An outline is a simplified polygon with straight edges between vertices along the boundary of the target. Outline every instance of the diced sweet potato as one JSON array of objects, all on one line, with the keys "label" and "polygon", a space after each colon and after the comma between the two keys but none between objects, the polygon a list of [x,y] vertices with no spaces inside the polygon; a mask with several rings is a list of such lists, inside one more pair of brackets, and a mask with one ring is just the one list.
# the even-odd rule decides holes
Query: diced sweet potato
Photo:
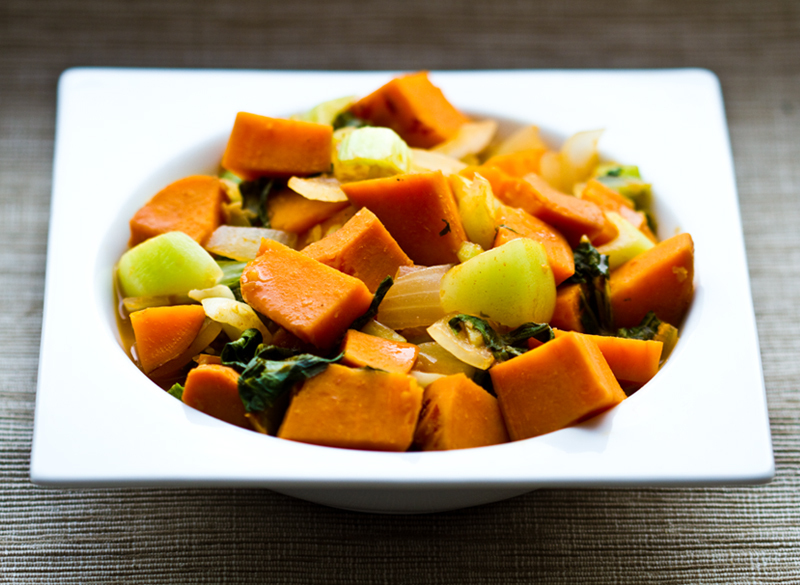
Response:
[{"label": "diced sweet potato", "polygon": [[419,353],[419,348],[413,344],[386,339],[351,329],[347,331],[341,349],[343,355],[342,362],[346,365],[356,367],[368,366],[372,368],[398,373],[406,374],[412,369]]},{"label": "diced sweet potato", "polygon": [[527,237],[539,242],[544,246],[556,285],[573,275],[575,269],[573,252],[566,240],[556,229],[521,209],[506,206],[502,206],[495,214],[495,222],[497,226],[497,232],[494,243],[494,248],[518,237]]},{"label": "diced sweet potato", "polygon": [[[656,244],[657,240],[648,225],[646,215],[640,211],[636,211],[632,202],[626,197],[595,179],[590,179],[586,184],[581,194],[581,199],[595,203],[603,210],[616,212],[638,229]],[[598,241],[598,246],[602,243]]]},{"label": "diced sweet potato", "polygon": [[368,369],[353,369],[339,365],[330,365],[324,372],[306,381],[293,397],[277,436],[291,440],[334,447],[387,451],[406,451],[411,445],[421,405],[423,390],[411,376]]},{"label": "diced sweet potato", "polygon": [[691,235],[684,233],[665,240],[611,272],[609,279],[610,299],[617,328],[637,326],[649,311],[654,311],[659,319],[676,326],[682,321],[690,305],[694,290],[693,284],[694,272],[694,247]]},{"label": "diced sweet potato", "polygon": [[222,220],[222,203],[227,199],[219,178],[199,175],[183,178],[169,185],[159,192],[137,211],[130,221],[131,236],[128,245],[132,247],[148,239],[167,232],[178,231],[185,233],[203,246]]},{"label": "diced sweet potato", "polygon": [[222,161],[223,167],[248,180],[262,176],[284,177],[312,175],[330,170],[332,159],[332,126],[301,121],[267,117],[245,112],[238,112]]},{"label": "diced sweet potato", "polygon": [[286,188],[281,190],[270,196],[267,202],[267,212],[271,228],[300,234],[313,226],[330,218],[348,206],[349,202],[331,202],[312,200],[306,198],[290,189]]},{"label": "diced sweet potato", "polygon": [[626,397],[603,356],[596,344],[585,336],[570,332],[522,355],[492,367],[490,373],[511,440],[525,439],[558,430],[589,418],[619,403]]},{"label": "diced sweet potato", "polygon": [[426,173],[410,174],[344,184],[342,188],[354,205],[366,207],[375,214],[404,251],[415,263],[428,266],[458,262],[457,252],[466,238],[449,182],[440,171]]},{"label": "diced sweet potato", "polygon": [[361,281],[327,266],[277,242],[264,239],[257,257],[245,267],[241,279],[241,292],[245,302],[301,339],[321,348],[330,348],[340,339],[354,319],[362,315],[368,309],[373,296]]},{"label": "diced sweet potato", "polygon": [[546,148],[533,148],[502,155],[496,155],[488,159],[484,164],[486,166],[493,166],[499,168],[509,175],[513,177],[521,178],[530,173],[539,173],[540,169],[540,163],[542,156],[547,150]]},{"label": "diced sweet potato", "polygon": [[[585,335],[597,345],[618,381],[634,383],[639,385],[647,383],[658,372],[663,343],[659,341],[632,339],[608,336],[581,334]],[[556,339],[568,333],[557,329],[554,331]]]},{"label": "diced sweet potato", "polygon": [[508,442],[508,434],[496,398],[462,374],[457,374],[438,379],[425,389],[422,407],[414,441],[423,451],[459,449],[494,445]]},{"label": "diced sweet potato", "polygon": [[460,126],[470,120],[458,111],[444,96],[440,89],[433,85],[428,78],[426,71],[396,78],[351,106],[350,110],[353,114],[374,124],[391,128],[412,147],[430,148],[453,136]]},{"label": "diced sweet potato", "polygon": [[556,304],[553,316],[549,324],[553,327],[569,331],[584,332],[584,327],[581,319],[582,309],[581,293],[581,284],[572,284],[557,288]]},{"label": "diced sweet potato", "polygon": [[147,373],[179,356],[188,349],[201,329],[205,319],[205,311],[201,305],[176,305],[152,307],[131,313],[130,318],[136,343],[136,352],[143,370]]},{"label": "diced sweet potato", "polygon": [[368,208],[363,208],[341,228],[332,234],[304,248],[302,253],[329,266],[359,279],[365,283],[370,291],[374,293],[382,281],[388,276],[394,277],[399,267],[412,265],[412,261],[404,252],[376,216]]},{"label": "diced sweet potato", "polygon": [[246,411],[239,395],[238,386],[239,373],[232,368],[222,365],[200,365],[190,371],[187,377],[182,398],[184,403],[211,416],[237,426],[249,429],[252,428],[245,415]]}]

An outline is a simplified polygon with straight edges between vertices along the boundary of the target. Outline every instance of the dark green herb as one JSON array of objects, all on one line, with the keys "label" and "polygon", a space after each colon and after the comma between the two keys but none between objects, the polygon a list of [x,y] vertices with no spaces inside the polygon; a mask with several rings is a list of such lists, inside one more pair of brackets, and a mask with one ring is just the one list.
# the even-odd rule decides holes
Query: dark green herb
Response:
[{"label": "dark green herb", "polygon": [[462,327],[471,327],[480,333],[486,346],[490,350],[497,361],[505,361],[528,351],[527,339],[534,338],[544,343],[554,338],[549,324],[526,323],[506,334],[499,334],[486,320],[470,315],[460,314],[451,318],[447,324],[458,334]]},{"label": "dark green herb", "polygon": [[575,273],[564,284],[579,284],[581,288],[581,321],[586,333],[597,334],[613,334],[613,318],[609,296],[608,283],[609,269],[607,256],[598,252],[585,238],[574,251]]},{"label": "dark green herb", "polygon": [[376,290],[369,308],[362,316],[358,318],[351,324],[349,328],[359,330],[363,328],[367,323],[377,315],[379,307],[382,301],[389,289],[393,284],[393,279],[388,275],[380,284]]},{"label": "dark green herb", "polygon": [[244,330],[241,336],[237,340],[227,343],[224,347],[220,356],[224,365],[230,366],[240,372],[246,369],[250,361],[254,358],[263,339],[261,332],[254,328]]},{"label": "dark green herb", "polygon": [[358,117],[351,112],[346,110],[337,115],[333,122],[333,129],[337,130],[341,128],[348,127],[360,128],[361,127],[370,126],[369,122]]},{"label": "dark green herb", "polygon": [[242,181],[239,186],[243,199],[243,208],[253,213],[257,216],[261,226],[266,228],[270,227],[269,218],[267,212],[267,201],[274,184],[274,179],[265,177],[261,177],[252,181]]},{"label": "dark green herb", "polygon": [[442,219],[442,220],[445,224],[445,226],[439,233],[440,236],[443,236],[451,232],[451,227],[449,223],[446,219]]},{"label": "dark green herb", "polygon": [[639,326],[628,328],[620,328],[617,333],[617,337],[644,340],[651,340],[656,336],[661,322],[652,310],[644,317]]},{"label": "dark green herb", "polygon": [[172,396],[182,401],[183,391],[184,393],[184,387],[180,383],[176,383],[166,392]]},{"label": "dark green herb", "polygon": [[292,355],[287,357],[288,350],[272,346],[262,347],[240,375],[238,383],[239,393],[247,412],[260,412],[273,407],[281,396],[291,389],[297,382],[308,379],[321,373],[331,364],[339,360],[341,355],[328,359],[309,354]]}]

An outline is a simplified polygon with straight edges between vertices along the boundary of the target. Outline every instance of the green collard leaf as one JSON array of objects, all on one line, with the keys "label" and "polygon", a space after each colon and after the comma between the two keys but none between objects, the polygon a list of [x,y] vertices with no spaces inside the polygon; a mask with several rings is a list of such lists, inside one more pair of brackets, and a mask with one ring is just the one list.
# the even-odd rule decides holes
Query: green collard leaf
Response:
[{"label": "green collard leaf", "polygon": [[240,284],[241,276],[248,262],[240,262],[229,260],[217,260],[216,262],[221,269],[222,269],[223,275],[218,284],[222,284],[231,288]]},{"label": "green collard leaf", "polygon": [[352,127],[357,128],[371,126],[368,122],[354,115],[351,111],[345,110],[335,117],[332,125],[334,130],[346,127]]},{"label": "green collard leaf", "polygon": [[662,322],[651,310],[643,319],[639,326],[628,328],[620,328],[617,332],[617,337],[644,340],[651,340],[655,338],[658,332]]},{"label": "green collard leaf", "polygon": [[462,327],[471,328],[480,333],[484,343],[491,352],[497,361],[506,361],[528,351],[527,340],[532,337],[542,342],[547,342],[555,337],[549,324],[526,323],[506,334],[499,334],[486,320],[470,315],[460,314],[451,318],[447,323],[454,331],[459,332]]},{"label": "green collard leaf", "polygon": [[167,392],[172,396],[182,401],[182,398],[184,390],[184,386],[179,383],[175,383]]},{"label": "green collard leaf", "polygon": [[261,226],[267,228],[271,227],[267,211],[267,201],[274,185],[274,178],[262,177],[251,181],[244,181],[240,183],[239,188],[244,200],[243,207],[256,215]]},{"label": "green collard leaf", "polygon": [[331,364],[339,360],[342,355],[329,359],[309,354],[285,356],[290,350],[268,346],[259,351],[239,377],[238,387],[240,396],[247,412],[259,412],[272,408],[281,396],[291,389],[295,383],[305,380],[321,373]]},{"label": "green collard leaf", "polygon": [[232,367],[240,372],[245,370],[250,362],[255,356],[263,339],[262,335],[255,327],[244,331],[240,337],[236,340],[228,343],[223,347],[220,357],[224,365]]},{"label": "green collard leaf", "polygon": [[565,284],[573,284],[577,283],[582,284],[588,283],[598,277],[608,278],[609,274],[608,256],[601,253],[588,242],[584,239],[573,252],[575,264],[575,273],[565,281]]},{"label": "green collard leaf", "polygon": [[390,288],[393,284],[393,280],[391,277],[387,276],[380,284],[376,290],[369,308],[362,316],[358,318],[350,325],[350,329],[360,330],[372,319],[377,315],[380,304]]},{"label": "green collard leaf", "polygon": [[609,288],[608,281],[609,273],[608,256],[601,253],[588,242],[585,238],[574,251],[575,273],[564,284],[579,284],[581,288],[581,321],[586,333],[608,335],[613,333],[613,316],[609,296]]},{"label": "green collard leaf", "polygon": [[228,170],[224,170],[220,175],[220,178],[223,179],[228,180],[238,185],[242,183],[243,179],[237,175]]}]

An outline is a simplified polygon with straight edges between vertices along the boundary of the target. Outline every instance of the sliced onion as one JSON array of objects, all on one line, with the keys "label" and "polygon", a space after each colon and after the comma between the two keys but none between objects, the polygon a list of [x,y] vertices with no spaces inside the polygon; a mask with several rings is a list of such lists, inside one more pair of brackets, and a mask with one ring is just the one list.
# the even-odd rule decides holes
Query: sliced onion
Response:
[{"label": "sliced onion", "polygon": [[361,328],[361,332],[388,340],[400,342],[407,342],[406,338],[401,335],[391,328],[373,319]]},{"label": "sliced onion", "polygon": [[207,298],[202,300],[202,304],[208,318],[218,322],[231,340],[237,340],[245,330],[252,328],[258,329],[262,334],[264,343],[269,343],[273,338],[253,309],[245,303],[223,298]]},{"label": "sliced onion", "polygon": [[417,383],[424,388],[426,388],[431,384],[437,380],[446,376],[442,374],[431,373],[416,371],[412,371],[408,374],[416,379]]},{"label": "sliced onion", "polygon": [[440,265],[419,270],[397,278],[380,305],[377,320],[383,324],[395,330],[416,327],[427,327],[443,316],[444,312],[441,307],[439,290],[442,277],[453,265]]},{"label": "sliced onion", "polygon": [[434,373],[442,375],[451,375],[461,373],[470,378],[474,375],[476,368],[460,360],[438,343],[433,341],[418,344],[419,352],[417,360],[414,366],[415,370],[428,373]]},{"label": "sliced onion", "polygon": [[497,130],[498,125],[496,121],[489,119],[477,122],[468,122],[462,125],[453,137],[444,142],[439,144],[431,149],[431,151],[449,156],[457,159],[461,159],[470,155],[475,155],[479,154],[489,146]]},{"label": "sliced onion", "polygon": [[476,173],[474,179],[471,180],[459,175],[450,176],[450,182],[457,200],[459,213],[467,237],[473,242],[485,249],[491,248],[496,234],[495,213],[499,205],[494,196],[489,182],[483,177]]},{"label": "sliced onion", "polygon": [[209,298],[223,298],[232,300],[236,300],[232,290],[227,286],[222,284],[206,289],[196,289],[189,291],[188,296],[193,300],[200,302],[204,299]]},{"label": "sliced onion", "polygon": [[440,170],[444,175],[452,175],[457,173],[468,166],[468,165],[458,159],[441,153],[423,149],[415,148],[410,148],[411,158],[411,172],[427,172]]},{"label": "sliced onion", "polygon": [[450,326],[448,322],[452,315],[447,315],[426,329],[433,339],[458,359],[478,369],[486,370],[494,363],[495,359],[491,352],[483,343],[482,338],[478,340],[464,333],[457,333]]},{"label": "sliced onion", "polygon": [[288,187],[295,192],[310,200],[329,202],[340,202],[347,201],[348,197],[341,188],[341,184],[337,178],[320,176],[307,179],[296,177],[291,177],[288,182]]},{"label": "sliced onion", "polygon": [[122,301],[124,307],[128,313],[131,313],[151,307],[167,306],[190,303],[190,298],[185,295],[161,295],[158,296],[125,297]]},{"label": "sliced onion", "polygon": [[253,260],[257,255],[262,238],[273,240],[293,248],[297,241],[297,235],[285,231],[254,227],[239,227],[224,225],[217,228],[212,234],[205,247],[209,252],[239,261],[246,261]]}]

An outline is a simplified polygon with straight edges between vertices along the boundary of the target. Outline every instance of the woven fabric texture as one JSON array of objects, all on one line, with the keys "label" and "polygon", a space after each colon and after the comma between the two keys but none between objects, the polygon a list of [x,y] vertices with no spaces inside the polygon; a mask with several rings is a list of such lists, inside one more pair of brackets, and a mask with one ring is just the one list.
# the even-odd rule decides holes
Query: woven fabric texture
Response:
[{"label": "woven fabric texture", "polygon": [[[275,2],[72,0],[54,1],[4,0],[0,5],[0,583],[495,583],[660,583],[669,584],[800,583],[800,294],[800,4],[792,0],[670,1],[467,2],[315,1]],[[38,361],[51,183],[57,78],[71,66],[113,66],[290,69],[639,68],[696,66],[712,69],[722,82],[733,148],[776,456],[777,478],[767,486],[688,489],[542,490],[498,504],[428,516],[378,516],[333,510],[262,490],[133,489],[86,491],[44,489],[31,485],[28,475]],[[676,173],[684,162],[676,152]]]}]

